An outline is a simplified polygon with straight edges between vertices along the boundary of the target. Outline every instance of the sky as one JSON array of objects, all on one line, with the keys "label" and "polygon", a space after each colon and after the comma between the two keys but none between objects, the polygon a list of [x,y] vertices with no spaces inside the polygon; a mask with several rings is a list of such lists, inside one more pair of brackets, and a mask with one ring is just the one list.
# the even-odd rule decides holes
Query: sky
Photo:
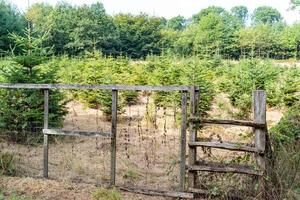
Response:
[{"label": "sky", "polygon": [[[168,19],[175,16],[181,15],[188,18],[197,13],[202,9],[212,5],[220,6],[228,10],[230,10],[231,7],[239,5],[246,5],[251,13],[256,7],[265,5],[274,7],[279,10],[287,23],[290,24],[300,20],[300,12],[294,11],[289,10],[290,4],[290,0],[83,0],[66,0],[66,1],[75,5],[90,4],[96,2],[102,2],[107,12],[108,13],[113,15],[121,12],[126,13],[139,14],[141,11],[150,15],[154,15],[164,17]],[[27,0],[9,0],[14,4],[18,6],[20,10],[25,11],[27,7]],[[60,0],[29,0],[31,4],[38,2],[46,2],[50,4],[54,5]]]}]

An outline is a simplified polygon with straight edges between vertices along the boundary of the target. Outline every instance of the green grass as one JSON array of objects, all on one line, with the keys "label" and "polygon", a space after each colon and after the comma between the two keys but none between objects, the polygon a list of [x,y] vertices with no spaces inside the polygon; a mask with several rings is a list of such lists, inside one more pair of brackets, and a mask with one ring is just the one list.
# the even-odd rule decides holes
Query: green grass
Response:
[{"label": "green grass", "polygon": [[121,200],[121,196],[120,192],[116,189],[114,188],[110,190],[108,189],[101,188],[99,189],[95,190],[97,191],[92,192],[92,198],[96,200]]}]

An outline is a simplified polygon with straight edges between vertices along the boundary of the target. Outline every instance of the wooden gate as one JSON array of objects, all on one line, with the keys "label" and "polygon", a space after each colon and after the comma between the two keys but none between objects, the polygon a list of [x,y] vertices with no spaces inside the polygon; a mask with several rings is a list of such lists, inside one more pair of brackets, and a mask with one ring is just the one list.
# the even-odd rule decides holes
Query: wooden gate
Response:
[{"label": "wooden gate", "polygon": [[[197,189],[196,187],[197,172],[230,173],[237,173],[258,176],[259,184],[259,194],[256,198],[264,199],[266,190],[265,185],[266,159],[266,148],[267,138],[266,107],[266,95],[265,91],[259,90],[253,92],[253,99],[252,103],[253,111],[253,121],[233,120],[203,119],[198,115],[198,107],[199,97],[201,100],[201,95],[199,95],[199,91],[194,86],[190,93],[191,97],[190,102],[191,110],[189,122],[189,133],[190,131],[188,146],[189,146],[187,172],[188,170],[188,186],[187,190],[194,193],[207,195],[208,191]],[[229,141],[226,142],[214,141],[209,142],[198,139],[197,130],[207,124],[230,125],[252,127],[255,135],[254,147],[244,144],[233,143]],[[233,151],[249,152],[255,154],[256,162],[259,170],[254,170],[249,166],[242,166],[238,165],[234,166],[211,162],[197,162],[197,147],[205,147],[223,149]]]},{"label": "wooden gate", "polygon": [[[114,85],[73,85],[51,84],[0,84],[0,88],[11,89],[32,89],[44,91],[44,127],[43,131],[44,135],[43,152],[43,174],[44,178],[48,178],[48,150],[49,146],[48,139],[49,135],[79,136],[98,137],[111,137],[111,148],[110,185],[117,186],[116,181],[116,167],[117,163],[116,156],[117,117],[118,91],[122,90],[137,91],[163,91],[167,92],[174,91],[181,91],[181,124],[180,135],[181,139],[179,157],[180,166],[179,185],[177,191],[160,191],[147,189],[129,188],[120,188],[127,191],[131,191],[144,194],[157,195],[186,198],[194,198],[194,194],[207,194],[207,192],[196,188],[197,171],[204,171],[220,173],[239,173],[259,176],[261,191],[265,191],[264,176],[266,168],[266,140],[267,134],[266,111],[266,96],[265,92],[260,90],[253,92],[253,121],[229,120],[203,119],[199,116],[198,110],[199,106],[200,92],[198,87],[192,86],[136,86]],[[52,89],[69,89],[92,90],[112,90],[112,106],[111,129],[110,133],[100,132],[64,131],[57,129],[49,129],[49,91]],[[243,126],[253,127],[253,131],[255,135],[255,147],[251,147],[247,145],[236,144],[229,142],[220,142],[214,141],[208,142],[199,140],[197,136],[197,130],[206,124],[217,124]],[[207,147],[238,151],[250,152],[255,154],[256,160],[259,167],[258,171],[252,169],[246,166],[221,166],[217,163],[201,163],[197,162],[197,147]],[[188,154],[188,164],[186,164],[186,158],[187,154],[186,149],[187,145],[189,149]],[[188,120],[188,96],[190,97],[189,108],[190,116]],[[187,130],[189,127],[189,137],[187,143]],[[188,185],[186,185],[186,178],[188,178]]]}]

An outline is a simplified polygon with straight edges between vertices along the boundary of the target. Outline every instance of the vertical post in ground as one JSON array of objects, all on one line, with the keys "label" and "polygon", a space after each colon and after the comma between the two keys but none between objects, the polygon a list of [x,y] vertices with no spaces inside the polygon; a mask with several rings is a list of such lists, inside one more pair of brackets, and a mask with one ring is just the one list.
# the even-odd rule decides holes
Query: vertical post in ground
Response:
[{"label": "vertical post in ground", "polygon": [[183,192],[185,189],[185,176],[186,154],[186,138],[187,120],[187,93],[186,91],[182,91],[181,106],[181,134],[180,153],[180,190]]},{"label": "vertical post in ground", "polygon": [[110,180],[110,184],[111,186],[115,186],[116,178],[116,146],[117,128],[117,106],[118,92],[117,90],[113,90],[112,93],[112,106],[111,125],[111,167]]},{"label": "vertical post in ground", "polygon": [[[195,117],[198,113],[199,92],[199,90],[197,87],[193,86],[192,85],[190,92],[190,116],[191,118]],[[199,126],[192,122],[189,122],[189,142],[193,142],[197,141],[197,127]],[[196,147],[189,147],[189,157],[188,162],[189,166],[195,165],[196,163],[196,159],[197,151]],[[197,173],[198,172],[189,171],[188,174],[188,182],[189,188],[195,188]]]},{"label": "vertical post in ground", "polygon": [[[43,139],[43,176],[44,178],[48,178],[48,135],[46,134],[44,134]],[[49,91],[50,90],[46,89],[44,91],[44,129],[48,129],[49,121]]]},{"label": "vertical post in ground", "polygon": [[[256,155],[256,161],[258,166],[263,173],[263,176],[259,177],[259,183],[260,195],[259,193],[260,199],[265,199],[265,184],[264,177],[266,169],[265,151],[266,149],[266,136],[267,132],[266,129],[267,127],[264,128],[254,128],[255,140],[255,145],[258,152]],[[253,106],[254,122],[265,123],[266,125],[266,95],[265,91],[261,90],[257,90],[253,92]]]}]

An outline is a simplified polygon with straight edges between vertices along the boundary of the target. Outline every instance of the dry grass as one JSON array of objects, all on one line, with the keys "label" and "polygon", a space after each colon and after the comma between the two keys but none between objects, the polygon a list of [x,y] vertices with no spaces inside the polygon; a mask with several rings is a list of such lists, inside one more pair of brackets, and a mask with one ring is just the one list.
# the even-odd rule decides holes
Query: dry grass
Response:
[{"label": "dry grass", "polygon": [[[1,184],[8,192],[15,192],[33,197],[37,199],[92,199],[91,193],[97,189],[94,185],[105,186],[109,183],[110,163],[110,138],[66,138],[62,139],[58,138],[50,145],[49,154],[49,175],[52,180],[42,180],[42,155],[42,146],[28,146],[6,143],[0,143],[1,149],[14,153],[20,158],[19,173],[23,176],[32,178],[12,178],[2,177]],[[117,184],[152,188],[173,190],[178,188],[179,168],[179,143],[180,133],[178,122],[174,122],[173,110],[168,110],[165,116],[163,109],[157,111],[156,121],[158,129],[154,127],[152,122],[147,120],[145,101],[142,97],[140,105],[127,107],[124,113],[119,117],[117,145]],[[69,114],[66,119],[64,128],[69,130],[104,131],[110,131],[110,122],[105,119],[99,111],[86,108],[78,102],[70,102],[69,107]],[[226,126],[207,126],[199,133],[200,137],[225,141],[251,142],[251,129]],[[234,110],[231,106],[226,95],[221,94],[216,97],[210,116],[214,118],[232,118]],[[230,152],[221,150],[214,150],[207,153],[199,152],[198,159],[225,161],[232,160],[243,156],[243,153]],[[268,113],[268,122],[273,123],[279,120],[281,116],[280,112],[273,110]],[[122,199],[160,199],[125,193],[121,193]],[[151,115],[153,120],[154,107],[149,106]],[[227,180],[226,176],[221,181]]]},{"label": "dry grass", "polygon": [[[0,182],[0,186],[4,192],[6,196],[13,194],[23,197],[31,197],[32,199],[47,200],[95,200],[93,194],[97,193],[100,189],[90,184],[77,183],[73,183],[66,181],[47,180],[30,178],[10,177],[1,177]],[[152,197],[142,195],[138,195],[124,192],[118,192],[122,200],[161,200],[166,198]]]}]

